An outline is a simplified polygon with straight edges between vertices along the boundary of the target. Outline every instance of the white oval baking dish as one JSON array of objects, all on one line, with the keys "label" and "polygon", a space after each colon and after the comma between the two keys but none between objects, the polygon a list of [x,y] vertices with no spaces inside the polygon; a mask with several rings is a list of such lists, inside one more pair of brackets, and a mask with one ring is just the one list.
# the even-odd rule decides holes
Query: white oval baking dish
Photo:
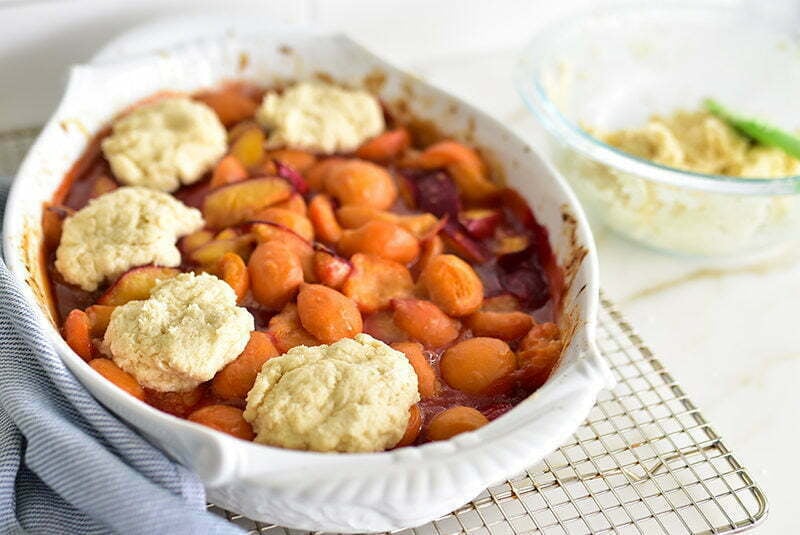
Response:
[{"label": "white oval baking dish", "polygon": [[[15,180],[5,213],[4,256],[67,366],[96,398],[177,460],[194,469],[206,484],[210,501],[255,519],[303,529],[346,532],[383,531],[418,525],[438,517],[469,501],[490,485],[514,475],[555,449],[586,417],[600,390],[614,382],[594,342],[598,295],[598,267],[592,239],[584,214],[564,180],[521,140],[496,121],[472,107],[388,65],[345,37],[306,30],[256,37],[232,37],[197,43],[116,63],[74,66],[62,102],[30,151]],[[51,320],[39,266],[41,204],[49,199],[92,135],[124,107],[142,97],[163,89],[192,91],[231,78],[251,79],[263,83],[328,76],[342,83],[366,87],[378,93],[397,115],[432,120],[444,134],[478,145],[494,169],[529,200],[540,223],[546,227],[566,281],[560,325],[570,339],[560,363],[547,384],[513,410],[479,430],[443,442],[373,454],[326,454],[286,450],[245,442],[153,409],[122,392],[90,369],[64,342]]]}]

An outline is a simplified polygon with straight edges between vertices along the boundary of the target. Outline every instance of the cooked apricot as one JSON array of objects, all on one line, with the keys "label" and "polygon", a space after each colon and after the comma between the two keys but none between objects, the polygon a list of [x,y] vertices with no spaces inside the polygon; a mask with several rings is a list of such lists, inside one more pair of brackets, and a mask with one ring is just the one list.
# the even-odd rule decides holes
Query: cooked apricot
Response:
[{"label": "cooked apricot", "polygon": [[73,212],[71,209],[59,206],[47,206],[43,209],[42,216],[43,239],[46,247],[49,250],[55,249],[59,244],[61,237],[63,222],[65,218]]},{"label": "cooked apricot", "polygon": [[356,229],[343,231],[337,246],[341,253],[347,256],[351,256],[356,253],[372,254],[378,256],[404,264],[411,262],[419,256],[419,242],[415,236],[396,224],[380,220],[373,220]]},{"label": "cooked apricot", "polygon": [[518,363],[521,369],[521,376],[520,380],[527,389],[536,389],[544,384],[555,367],[560,357],[563,346],[561,340],[543,340],[537,344],[521,351],[517,355]]},{"label": "cooked apricot", "polygon": [[74,309],[68,314],[64,324],[64,336],[69,347],[83,359],[88,361],[92,358],[93,352],[93,346],[91,340],[91,326],[90,321],[86,313],[79,309]]},{"label": "cooked apricot", "polygon": [[520,351],[517,355],[517,359],[520,366],[524,366],[534,362],[541,363],[546,362],[553,366],[557,362],[563,348],[563,342],[560,340],[543,340],[538,343]]},{"label": "cooked apricot", "polygon": [[215,240],[226,240],[233,239],[239,236],[239,234],[236,229],[232,228],[226,228],[217,233],[214,237]]},{"label": "cooked apricot", "polygon": [[220,260],[217,272],[219,277],[231,286],[237,296],[238,303],[243,300],[249,289],[250,283],[248,269],[242,257],[232,252],[229,252],[224,254]]},{"label": "cooked apricot", "polygon": [[198,406],[205,396],[207,389],[206,384],[201,384],[195,388],[184,392],[161,392],[145,388],[145,401],[149,404],[165,412],[181,417],[185,417],[193,411]]},{"label": "cooked apricot", "polygon": [[418,299],[397,299],[392,302],[394,310],[393,318],[396,325],[408,334],[410,338],[419,342],[425,346],[434,348],[444,346],[457,338],[460,331],[460,325],[458,321],[451,318],[432,302]]},{"label": "cooked apricot", "polygon": [[239,162],[247,168],[257,167],[263,161],[265,154],[264,146],[265,138],[264,132],[259,127],[253,127],[242,132],[232,143],[230,149],[230,154],[236,157]]},{"label": "cooked apricot", "polygon": [[312,154],[305,151],[294,149],[280,149],[266,152],[266,157],[267,161],[276,160],[290,166],[300,173],[305,174],[317,161],[316,157]]},{"label": "cooked apricot", "polygon": [[530,330],[533,323],[533,318],[529,315],[522,312],[504,312],[478,311],[466,317],[464,321],[465,325],[470,328],[474,336],[485,336],[498,338],[508,341],[514,340],[522,337]]},{"label": "cooked apricot", "polygon": [[548,322],[534,325],[527,333],[520,344],[520,348],[524,350],[536,346],[542,341],[554,341],[560,339],[560,332],[558,327],[555,323]]},{"label": "cooked apricot", "polygon": [[254,219],[278,224],[291,230],[304,239],[310,241],[314,240],[314,229],[311,222],[308,218],[293,211],[283,208],[269,207],[259,211],[254,215]]},{"label": "cooked apricot", "polygon": [[361,332],[363,328],[361,315],[355,302],[334,289],[318,284],[304,284],[300,289],[297,299],[297,308],[300,321],[304,328],[322,343],[332,343],[342,338],[352,337]]},{"label": "cooked apricot", "polygon": [[308,209],[303,196],[295,192],[286,200],[272,205],[273,207],[286,209],[296,213],[302,216],[307,216]]},{"label": "cooked apricot", "polygon": [[391,344],[391,347],[405,354],[414,369],[418,379],[418,387],[419,393],[422,399],[426,399],[435,397],[439,389],[438,382],[432,366],[425,356],[422,345],[414,342],[399,342]]},{"label": "cooked apricot", "polygon": [[431,300],[450,316],[458,317],[470,314],[479,309],[483,300],[483,285],[480,279],[471,266],[456,256],[448,254],[444,254],[432,257],[418,279],[429,295]]},{"label": "cooked apricot", "polygon": [[398,216],[396,221],[399,225],[407,230],[420,239],[424,239],[435,234],[438,230],[442,221],[430,213],[423,213],[412,215]]},{"label": "cooked apricot", "polygon": [[326,178],[324,184],[324,189],[343,205],[353,204],[370,206],[382,210],[387,209],[394,203],[398,193],[394,180],[387,170],[380,166],[361,160],[349,160],[339,165],[334,166]]},{"label": "cooked apricot", "polygon": [[325,189],[325,183],[331,173],[342,164],[348,160],[337,157],[331,157],[317,162],[308,169],[304,174],[307,183],[310,190],[319,192]]},{"label": "cooked apricot", "polygon": [[90,198],[95,198],[115,190],[119,187],[116,181],[106,175],[102,175],[95,180],[91,187]]},{"label": "cooked apricot", "polygon": [[316,278],[318,282],[334,289],[340,289],[349,275],[352,269],[350,262],[339,256],[323,250],[314,251],[313,265]]},{"label": "cooked apricot", "polygon": [[110,321],[111,315],[116,307],[97,304],[87,307],[85,312],[89,320],[90,330],[91,336],[95,338],[102,338]]},{"label": "cooked apricot", "polygon": [[292,250],[299,249],[299,246],[291,244],[293,242],[302,243],[304,249],[307,248],[313,251],[313,247],[309,241],[302,238],[295,232],[280,224],[271,222],[261,222],[255,221],[250,224],[249,228],[259,243],[265,243],[271,241],[279,241],[289,245]]},{"label": "cooked apricot", "polygon": [[272,317],[269,322],[267,331],[272,337],[275,345],[279,352],[284,353],[294,347],[301,345],[310,346],[319,345],[319,341],[304,329],[300,322],[297,307],[294,303],[288,303],[280,313]]},{"label": "cooked apricot", "polygon": [[342,229],[335,215],[332,202],[329,196],[322,194],[317,194],[311,201],[309,207],[309,217],[316,233],[318,240],[331,244],[338,242],[342,234]]},{"label": "cooked apricot", "polygon": [[397,448],[413,445],[420,433],[422,424],[422,414],[417,404],[410,406],[409,413],[409,418],[406,430],[403,436],[400,440],[394,447]]},{"label": "cooked apricot", "polygon": [[120,368],[111,360],[104,358],[98,358],[90,361],[89,365],[101,375],[121,389],[138,399],[145,400],[145,394],[144,390],[134,377]]},{"label": "cooked apricot", "polygon": [[260,129],[260,125],[253,119],[246,119],[234,125],[228,131],[227,139],[229,144],[233,143],[235,141],[244,133],[251,129]]},{"label": "cooked apricot", "polygon": [[214,239],[214,233],[206,229],[202,229],[185,236],[180,240],[180,249],[185,253],[189,253]]},{"label": "cooked apricot", "polygon": [[229,363],[214,376],[211,386],[213,393],[219,398],[232,401],[245,399],[264,363],[269,359],[280,354],[267,333],[257,331],[253,331],[247,344],[242,353],[233,361]]},{"label": "cooked apricot", "polygon": [[423,151],[417,160],[417,165],[426,169],[445,168],[453,179],[463,196],[469,201],[480,201],[498,193],[500,188],[488,179],[484,163],[473,149],[454,141],[446,140],[430,146]]},{"label": "cooked apricot", "polygon": [[227,155],[220,160],[214,168],[209,186],[212,189],[228,184],[230,184],[247,179],[248,175],[248,171],[239,161],[234,155]]},{"label": "cooked apricot", "polygon": [[441,359],[440,368],[442,377],[447,384],[454,388],[472,394],[480,394],[484,392],[496,381],[506,376],[516,369],[516,359],[508,344],[499,339],[484,337],[475,337],[460,342],[446,350]]},{"label": "cooked apricot", "polygon": [[188,416],[188,420],[244,440],[251,441],[254,439],[255,435],[251,426],[244,418],[242,409],[226,405],[208,405],[193,412]]},{"label": "cooked apricot", "polygon": [[263,209],[288,199],[292,193],[292,189],[288,182],[280,178],[268,177],[245,180],[218,188],[210,192],[204,199],[202,211],[208,226],[219,229],[232,226],[253,219],[254,214]]},{"label": "cooked apricot", "polygon": [[481,311],[496,312],[509,312],[520,311],[522,308],[518,299],[514,296],[510,294],[501,294],[499,295],[485,298],[481,306]]},{"label": "cooked apricot", "polygon": [[409,133],[405,128],[397,128],[383,133],[367,141],[360,146],[355,153],[357,157],[367,160],[378,162],[385,162],[396,157],[410,146],[411,140]]},{"label": "cooked apricot", "polygon": [[363,331],[371,336],[388,344],[392,344],[398,342],[408,341],[408,335],[394,323],[393,315],[388,309],[367,315],[364,319],[364,324]]},{"label": "cooked apricot", "polygon": [[271,176],[273,175],[277,175],[277,166],[274,160],[265,158],[255,172],[259,174],[263,174]]},{"label": "cooked apricot", "polygon": [[412,270],[413,274],[418,277],[429,263],[431,259],[444,253],[444,242],[437,234],[427,239],[421,241],[420,246],[420,254]]},{"label": "cooked apricot", "polygon": [[388,307],[392,299],[406,297],[412,294],[414,284],[408,269],[402,264],[373,255],[358,253],[352,256],[351,261],[353,268],[351,273],[342,288],[342,293],[355,301],[362,313],[371,313]]},{"label": "cooked apricot", "polygon": [[381,220],[396,224],[405,229],[419,238],[427,237],[441,221],[432,214],[428,213],[409,215],[399,215],[389,211],[379,210],[368,206],[346,205],[339,208],[336,212],[336,217],[342,227],[349,229],[356,229],[374,220]]},{"label": "cooked apricot", "polygon": [[253,116],[258,107],[257,103],[240,92],[230,89],[221,89],[212,91],[204,91],[195,95],[194,99],[204,103],[213,109],[224,126],[229,127]]},{"label": "cooked apricot", "polygon": [[299,258],[304,274],[305,280],[311,282],[316,280],[314,272],[313,259],[314,250],[311,243],[289,229],[280,225],[272,223],[259,223],[252,225],[252,230],[259,242],[265,243],[271,241],[278,241],[290,249]]},{"label": "cooked apricot", "polygon": [[359,205],[347,205],[339,207],[336,211],[336,216],[342,227],[348,229],[355,229],[360,227],[373,220],[380,219],[391,222],[396,222],[398,215],[392,212],[377,209],[369,206]]},{"label": "cooked apricot", "polygon": [[270,309],[276,310],[280,309],[293,297],[303,280],[303,269],[299,258],[289,247],[278,241],[269,241],[258,246],[249,259],[248,266],[252,294],[256,301]]},{"label": "cooked apricot", "polygon": [[488,420],[482,413],[475,409],[463,406],[454,406],[438,414],[432,418],[426,429],[426,436],[430,441],[446,440],[464,432],[473,431],[487,424]]}]

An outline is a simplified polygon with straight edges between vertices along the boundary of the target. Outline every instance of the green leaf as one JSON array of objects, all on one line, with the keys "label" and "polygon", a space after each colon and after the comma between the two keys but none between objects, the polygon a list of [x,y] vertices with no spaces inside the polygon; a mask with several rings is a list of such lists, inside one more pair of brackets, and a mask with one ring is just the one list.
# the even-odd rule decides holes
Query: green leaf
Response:
[{"label": "green leaf", "polygon": [[706,99],[703,103],[706,109],[711,113],[727,123],[745,136],[763,145],[779,148],[794,158],[800,159],[800,137],[756,119],[744,117],[731,112],[713,99]]}]

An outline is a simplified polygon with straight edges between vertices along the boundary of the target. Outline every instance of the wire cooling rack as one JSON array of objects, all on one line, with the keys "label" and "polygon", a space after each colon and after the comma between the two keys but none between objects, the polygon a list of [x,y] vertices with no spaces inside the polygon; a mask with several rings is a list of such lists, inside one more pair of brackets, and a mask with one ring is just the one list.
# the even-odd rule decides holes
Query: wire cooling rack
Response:
[{"label": "wire cooling rack", "polygon": [[[500,485],[491,488],[460,509],[425,526],[401,531],[401,535],[497,535],[531,533],[566,535],[615,533],[626,534],[719,534],[740,532],[758,524],[767,515],[766,497],[680,387],[608,300],[604,298],[598,329],[598,343],[619,384],[610,392],[603,392],[587,419],[570,440],[539,464]],[[299,531],[262,524],[211,506],[212,510],[255,534],[296,535]]]},{"label": "wire cooling rack", "polygon": [[[524,533],[554,535],[604,534],[723,534],[739,532],[757,525],[767,514],[767,498],[672,377],[608,300],[604,298],[599,320],[598,343],[619,384],[610,392],[603,392],[585,422],[568,441],[539,464],[500,485],[491,488],[461,508],[429,524],[399,532],[403,535],[514,535]],[[0,134],[0,174],[11,175],[38,130],[30,129]],[[260,523],[209,505],[209,509],[256,535],[301,535],[300,531]]]}]

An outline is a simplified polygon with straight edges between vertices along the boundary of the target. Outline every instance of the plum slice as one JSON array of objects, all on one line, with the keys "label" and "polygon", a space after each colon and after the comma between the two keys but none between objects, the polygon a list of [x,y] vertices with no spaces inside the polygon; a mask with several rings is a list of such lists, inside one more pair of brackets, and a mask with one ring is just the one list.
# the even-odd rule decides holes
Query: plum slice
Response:
[{"label": "plum slice", "polygon": [[211,267],[215,267],[226,253],[234,253],[246,260],[247,260],[252,252],[256,238],[251,233],[229,238],[215,239],[209,241],[189,253],[189,260],[202,266]]},{"label": "plum slice", "polygon": [[432,213],[438,217],[448,216],[456,220],[461,209],[461,202],[458,189],[448,174],[442,171],[431,172],[417,173],[414,182],[417,206],[420,210]]},{"label": "plum slice", "polygon": [[460,223],[448,220],[442,230],[443,238],[447,246],[457,254],[462,257],[473,263],[483,263],[489,260],[490,254],[486,247],[481,243],[468,236],[466,231]]},{"label": "plum slice", "polygon": [[458,220],[470,236],[479,239],[484,239],[493,236],[496,229],[502,219],[502,215],[498,210],[486,209],[471,209],[459,213]]},{"label": "plum slice", "polygon": [[262,209],[286,200],[290,197],[293,192],[292,186],[284,179],[276,177],[265,177],[251,179],[223,186],[211,191],[205,198],[202,211],[208,226],[212,228],[223,228],[235,225],[254,218],[255,214]]},{"label": "plum slice", "polygon": [[508,293],[515,297],[527,308],[537,309],[544,305],[549,298],[549,288],[538,263],[536,253],[532,245],[524,250],[505,255],[498,258],[498,279],[502,288]]},{"label": "plum slice", "polygon": [[275,167],[277,176],[281,177],[291,184],[296,191],[301,194],[305,194],[309,191],[309,187],[303,176],[293,167],[284,163],[277,159],[273,159],[272,161]]},{"label": "plum slice", "polygon": [[131,301],[148,299],[152,290],[159,281],[165,280],[176,276],[180,273],[178,269],[149,265],[134,268],[122,274],[102,296],[97,301],[98,305],[115,306],[123,305]]}]

